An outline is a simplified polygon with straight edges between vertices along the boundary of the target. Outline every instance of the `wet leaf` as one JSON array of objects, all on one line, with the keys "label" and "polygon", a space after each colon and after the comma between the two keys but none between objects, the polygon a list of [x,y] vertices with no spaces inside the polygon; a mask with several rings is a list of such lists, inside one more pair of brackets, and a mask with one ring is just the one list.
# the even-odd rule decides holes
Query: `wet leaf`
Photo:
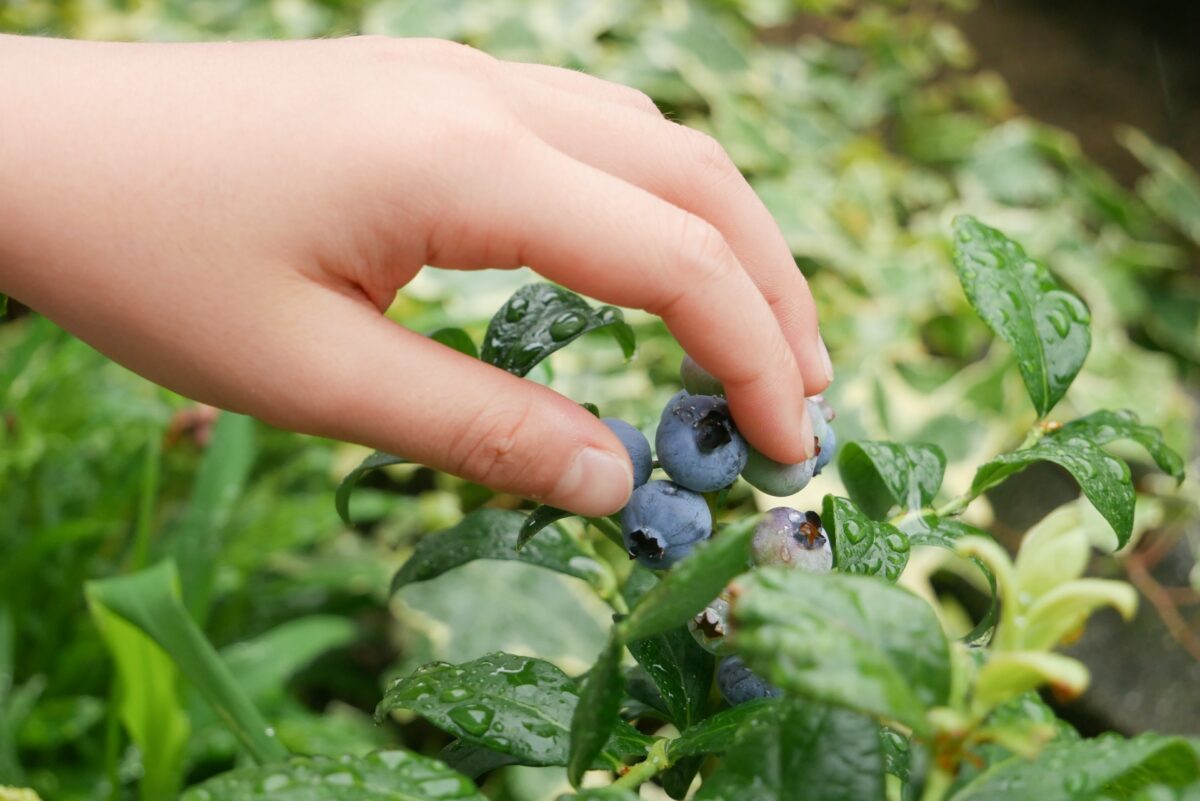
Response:
[{"label": "wet leaf", "polygon": [[1147,451],[1161,470],[1181,482],[1184,477],[1184,462],[1180,455],[1167,446],[1160,430],[1152,426],[1141,424],[1135,414],[1128,410],[1109,411],[1101,410],[1069,422],[1051,436],[1062,439],[1078,436],[1086,438],[1096,445],[1104,445],[1119,439],[1127,439],[1138,443]]},{"label": "wet leaf", "polygon": [[516,511],[485,508],[471,513],[450,529],[428,535],[421,539],[410,557],[396,574],[392,583],[393,592],[409,584],[432,579],[454,568],[478,559],[520,561],[579,578],[598,587],[607,577],[604,567],[581,549],[573,539],[557,527],[548,528],[542,535],[518,551],[518,539],[526,521],[526,515]]},{"label": "wet leaf", "polygon": [[612,731],[620,723],[619,714],[624,688],[621,660],[624,650],[621,640],[614,632],[605,648],[583,681],[578,701],[571,720],[569,736],[568,778],[573,786],[578,787],[583,775],[601,755]]},{"label": "wet leaf", "polygon": [[1053,743],[1045,748],[1033,760],[1017,756],[994,765],[953,795],[952,801],[1075,801],[1100,797],[1129,798],[1139,788],[1154,784],[1181,787],[1193,782],[1200,774],[1196,754],[1184,739],[1145,734],[1129,740],[1110,734],[1097,739]]},{"label": "wet leaf", "polygon": [[721,766],[705,781],[696,797],[700,801],[845,801],[884,798],[884,761],[877,723],[861,714],[802,699],[787,699],[768,706],[743,726]]},{"label": "wet leaf", "polygon": [[736,741],[738,733],[749,720],[765,714],[765,708],[776,703],[777,699],[761,699],[751,701],[723,710],[684,730],[678,738],[672,740],[668,748],[668,754],[673,762],[694,755],[725,753]]},{"label": "wet leaf", "polygon": [[920,732],[928,730],[925,715],[928,708],[946,703],[950,686],[950,650],[934,612],[923,599],[870,576],[822,575],[772,568],[758,570],[740,579],[732,612],[734,645],[754,671],[785,691],[901,722]]},{"label": "wet leaf", "polygon": [[937,446],[925,443],[905,444],[890,442],[856,441],[844,445],[838,459],[838,472],[851,498],[857,506],[871,518],[882,519],[892,507],[897,506],[912,510],[920,509],[932,502],[941,485],[946,463],[946,456]]},{"label": "wet leaf", "polygon": [[[548,661],[498,652],[460,665],[438,662],[427,664],[411,675],[395,680],[376,709],[377,720],[396,709],[408,709],[466,743],[512,756],[524,766],[567,765],[572,717],[581,695],[577,683]],[[624,755],[640,754],[648,739],[621,721],[596,764],[616,768]]]},{"label": "wet leaf", "polygon": [[849,500],[829,495],[824,498],[822,521],[830,538],[834,559],[834,568],[842,573],[879,576],[893,582],[898,579],[908,561],[911,545],[906,534],[889,523],[869,519]]},{"label": "wet leaf", "polygon": [[556,521],[572,516],[571,512],[545,505],[540,505],[530,512],[522,525],[517,538],[515,548],[519,551],[539,532]]},{"label": "wet leaf", "polygon": [[625,322],[622,311],[612,306],[592,307],[579,296],[563,288],[547,283],[538,283],[522,287],[499,309],[489,324],[481,354],[482,360],[522,377],[549,355],[590,331],[601,329],[608,331],[621,347],[627,359],[635,351],[635,336],[631,327]]},{"label": "wet leaf", "polygon": [[628,645],[630,652],[654,682],[670,712],[672,720],[681,731],[701,720],[706,711],[715,668],[714,657],[698,645],[684,626],[654,636],[632,641]]},{"label": "wet leaf", "polygon": [[978,468],[972,484],[972,493],[980,494],[1037,461],[1048,461],[1063,467],[1075,478],[1086,497],[1114,529],[1120,547],[1125,545],[1132,533],[1135,494],[1128,465],[1123,461],[1107,453],[1084,433],[1065,429],[1049,434],[1030,447],[998,456]]},{"label": "wet leaf", "polygon": [[407,459],[389,454],[382,451],[375,451],[343,478],[335,492],[335,506],[338,514],[342,521],[348,525],[353,525],[349,508],[350,497],[358,483],[365,474],[373,470],[388,466],[408,463]]},{"label": "wet leaf", "polygon": [[235,770],[204,782],[190,789],[181,797],[181,801],[308,801],[317,797],[325,801],[485,801],[472,782],[437,760],[403,751],[382,751],[365,757],[319,758],[297,758],[283,764]]},{"label": "wet leaf", "polygon": [[1021,246],[1000,232],[964,215],[954,220],[954,262],[968,300],[987,325],[1012,348],[1024,383],[1039,416],[1045,416],[1063,396],[1084,363],[1090,348],[1090,313],[1078,297],[1060,288],[1043,265],[1027,256]]},{"label": "wet leaf", "polygon": [[479,358],[478,350],[474,342],[466,331],[460,328],[449,327],[436,330],[430,334],[430,338],[472,358]]}]

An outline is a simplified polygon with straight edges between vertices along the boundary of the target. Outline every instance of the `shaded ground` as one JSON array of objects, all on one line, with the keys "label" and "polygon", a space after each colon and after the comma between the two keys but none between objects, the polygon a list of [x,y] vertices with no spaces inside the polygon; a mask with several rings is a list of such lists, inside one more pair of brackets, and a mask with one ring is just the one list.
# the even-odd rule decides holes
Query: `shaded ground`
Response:
[{"label": "shaded ground", "polygon": [[1192,0],[978,0],[978,8],[958,21],[984,67],[994,69],[1006,79],[1018,104],[1034,117],[1076,133],[1085,151],[1127,183],[1141,172],[1137,164],[1114,139],[1113,130],[1125,122],[1146,131],[1157,141],[1172,147],[1193,165],[1200,165],[1200,4]]}]

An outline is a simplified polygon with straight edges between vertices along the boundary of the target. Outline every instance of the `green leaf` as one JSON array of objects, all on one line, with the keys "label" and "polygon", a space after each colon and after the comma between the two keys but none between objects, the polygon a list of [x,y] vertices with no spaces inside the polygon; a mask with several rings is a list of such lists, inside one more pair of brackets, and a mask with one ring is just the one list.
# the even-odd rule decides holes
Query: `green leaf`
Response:
[{"label": "green leaf", "polygon": [[179,801],[330,801],[486,801],[470,780],[436,760],[403,751],[382,751],[360,758],[296,758],[285,764],[235,770],[209,780],[188,790]]},{"label": "green leaf", "polygon": [[884,772],[895,776],[905,783],[909,781],[911,762],[911,745],[909,739],[903,734],[891,728],[885,726],[880,728],[879,733],[884,761]]},{"label": "green leaf", "polygon": [[1105,452],[1084,433],[1069,431],[1065,428],[1059,431],[1047,434],[1030,447],[998,456],[978,468],[972,483],[971,492],[978,495],[1037,461],[1049,461],[1062,467],[1074,477],[1090,502],[1110,524],[1117,536],[1119,547],[1125,545],[1132,533],[1134,507],[1136,499],[1129,468],[1125,462]]},{"label": "green leaf", "polygon": [[0,293],[0,319],[7,314],[8,307],[8,303],[9,299],[7,295]]},{"label": "green leaf", "polygon": [[653,680],[669,710],[672,720],[682,732],[702,719],[706,711],[715,668],[714,657],[698,645],[685,626],[628,643],[629,651]]},{"label": "green leaf", "polygon": [[546,505],[540,505],[530,512],[522,525],[518,535],[515,547],[518,551],[523,549],[526,544],[539,532],[556,521],[563,519],[572,515],[570,512]]},{"label": "green leaf", "polygon": [[619,344],[626,358],[632,357],[635,347],[635,338],[632,328],[625,322],[621,310],[611,306],[592,307],[578,295],[552,284],[538,283],[522,287],[498,310],[488,326],[481,355],[482,360],[522,377],[546,357],[588,332],[599,329],[607,330]]},{"label": "green leaf", "polygon": [[[935,517],[930,514],[909,519],[900,525],[908,536],[911,547],[930,546],[940,547],[953,552],[959,539],[969,536],[991,538],[987,532],[956,519]],[[996,578],[990,569],[978,558],[970,557],[970,561],[981,571],[989,585],[990,599],[988,610],[974,628],[961,639],[969,645],[986,645],[990,642],[998,620],[999,602]]]},{"label": "green leaf", "polygon": [[[54,749],[75,741],[105,718],[107,706],[102,699],[89,696],[66,696],[40,701],[19,727],[19,744],[22,749],[47,751]],[[171,715],[165,714],[155,705],[150,705],[156,715],[165,718]]]},{"label": "green leaf", "polygon": [[830,537],[835,569],[843,573],[880,576],[892,582],[897,580],[907,563],[911,548],[908,538],[902,531],[888,523],[869,519],[850,500],[829,495],[824,500],[822,518],[826,531]]},{"label": "green leaf", "polygon": [[432,339],[472,358],[478,359],[479,355],[476,345],[467,332],[461,328],[447,327],[435,331],[428,336]]},{"label": "green leaf", "polygon": [[[376,709],[377,720],[397,709],[408,709],[468,744],[511,755],[522,764],[536,766],[567,765],[572,715],[581,697],[576,682],[547,661],[504,653],[495,653],[458,665],[436,662],[423,666],[412,675],[394,680]],[[607,767],[617,767],[625,754],[637,753],[647,739],[622,722],[600,761]]]},{"label": "green leaf", "polygon": [[628,617],[620,626],[621,634],[627,642],[661,633],[685,624],[711,602],[731,580],[748,569],[750,545],[758,518],[754,516],[720,532],[675,566],[641,598]]},{"label": "green leaf", "polygon": [[200,465],[184,519],[171,535],[169,551],[178,566],[184,600],[187,607],[201,624],[206,618],[211,599],[217,556],[224,540],[224,530],[244,489],[256,456],[255,422],[252,418],[227,412],[221,412],[215,425],[212,440]]},{"label": "green leaf", "polygon": [[519,764],[519,760],[511,755],[494,751],[489,748],[455,739],[439,753],[438,758],[456,771],[472,779],[496,769],[510,765]]},{"label": "green leaf", "polygon": [[559,796],[558,801],[570,801],[574,799],[578,801],[639,801],[640,797],[635,791],[610,786],[595,789],[581,790],[577,795],[565,795]]},{"label": "green leaf", "polygon": [[890,442],[856,441],[846,444],[839,455],[838,472],[851,498],[857,506],[871,518],[882,519],[894,505],[914,510],[923,508],[932,502],[941,485],[946,463],[945,454],[935,445],[922,443],[914,444],[902,444]]},{"label": "green leaf", "polygon": [[87,594],[90,613],[116,666],[117,712],[128,735],[141,752],[144,768],[139,787],[139,796],[145,801],[174,798],[181,787],[185,771],[186,748],[191,729],[190,720],[181,705],[177,667],[159,645],[143,631],[114,612],[90,588]]},{"label": "green leaf", "polygon": [[1200,774],[1197,756],[1184,739],[1149,734],[1126,740],[1110,734],[1097,739],[1053,743],[1032,759],[1013,757],[992,766],[953,796],[952,801],[1075,801],[1106,794],[1114,798],[1127,799],[1141,787],[1157,783],[1177,788],[1193,782]]},{"label": "green leaf", "polygon": [[1063,396],[1084,363],[1090,347],[1090,313],[1079,298],[1059,288],[1044,266],[1027,256],[1021,246],[998,231],[982,224],[972,217],[964,215],[954,220],[954,262],[968,300],[987,325],[1013,349],[1023,381],[1039,416],[1045,416]]},{"label": "green leaf", "polygon": [[593,667],[584,680],[571,721],[569,751],[567,767],[568,778],[573,787],[578,787],[584,774],[600,756],[618,722],[624,686],[620,662],[625,647],[614,631]]},{"label": "green leaf", "polygon": [[884,798],[884,760],[877,724],[868,717],[846,710],[798,699],[786,699],[771,705],[746,725],[719,768],[705,781],[696,797],[697,801],[855,801]]},{"label": "green leaf", "polygon": [[348,645],[357,638],[357,628],[351,619],[335,615],[311,615],[284,622],[252,639],[235,643],[221,650],[221,657],[247,694],[259,706],[276,705],[283,701],[287,681],[317,658],[328,651]]},{"label": "green leaf", "polygon": [[740,580],[732,612],[734,645],[754,670],[779,687],[804,696],[904,723],[918,732],[927,731],[926,710],[947,702],[950,686],[950,650],[932,608],[921,598],[869,576],[823,575],[773,568],[758,570]]},{"label": "green leaf", "polygon": [[137,573],[91,582],[86,585],[86,596],[93,607],[100,606],[146,633],[169,655],[176,666],[192,683],[257,762],[266,763],[283,760],[287,754],[226,665],[193,621],[179,598],[179,578],[173,562],[165,561]]},{"label": "green leaf", "polygon": [[764,714],[766,708],[777,703],[776,699],[768,699],[764,698],[748,702],[721,711],[694,725],[683,731],[679,737],[671,741],[668,747],[668,755],[673,763],[690,756],[726,753],[736,740],[738,733],[748,721]]},{"label": "green leaf", "polygon": [[[1050,742],[1062,742],[1079,741],[1079,735],[1069,724],[1056,718],[1053,711],[1036,692],[1029,692],[998,707],[989,715],[983,725],[989,732],[1003,732],[1008,736],[1002,739],[1010,745],[1028,739],[1031,735],[1040,738],[1050,737]],[[972,749],[974,758],[961,764],[958,775],[948,795],[952,798],[958,789],[967,785],[988,768],[1013,756],[1015,752],[999,741],[977,743]]]},{"label": "green leaf", "polygon": [[526,517],[517,511],[485,508],[470,513],[454,527],[423,537],[392,581],[392,593],[409,584],[435,578],[454,568],[478,559],[519,561],[579,578],[599,587],[609,578],[606,568],[582,550],[574,540],[559,528],[553,527],[521,549],[516,548]]},{"label": "green leaf", "polygon": [[1137,192],[1156,214],[1185,235],[1194,243],[1200,245],[1200,178],[1177,153],[1154,142],[1142,132],[1127,127],[1118,130],[1118,139],[1150,172],[1137,182]]},{"label": "green leaf", "polygon": [[1180,455],[1166,445],[1160,430],[1152,426],[1140,424],[1136,414],[1128,410],[1109,411],[1102,410],[1069,422],[1051,435],[1056,438],[1084,437],[1096,445],[1104,445],[1118,439],[1128,439],[1138,443],[1147,451],[1161,470],[1181,482],[1184,477],[1184,462]]},{"label": "green leaf", "polygon": [[358,483],[365,474],[379,468],[394,465],[408,463],[406,459],[380,451],[375,451],[342,479],[335,492],[335,507],[340,518],[346,525],[353,525],[349,508],[350,497]]}]

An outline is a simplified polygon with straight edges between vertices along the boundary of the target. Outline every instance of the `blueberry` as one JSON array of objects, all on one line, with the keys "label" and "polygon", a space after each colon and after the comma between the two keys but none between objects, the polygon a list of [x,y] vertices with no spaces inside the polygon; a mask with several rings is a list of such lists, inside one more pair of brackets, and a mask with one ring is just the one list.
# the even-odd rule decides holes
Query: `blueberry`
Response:
[{"label": "blueberry", "polygon": [[741,474],[746,481],[766,494],[778,497],[786,497],[797,493],[806,487],[814,475],[818,456],[799,463],[790,465],[779,463],[751,448],[746,465]]},{"label": "blueberry", "polygon": [[810,411],[814,406],[819,410],[821,418],[827,423],[832,423],[836,416],[836,412],[825,398],[823,394],[818,394],[809,397],[808,400],[810,404]]},{"label": "blueberry", "polygon": [[631,459],[633,467],[633,487],[637,488],[645,484],[649,479],[652,469],[652,460],[651,449],[648,441],[642,432],[627,422],[616,418],[602,418],[601,420],[618,438],[627,451]]},{"label": "blueberry", "polygon": [[725,396],[724,387],[718,379],[702,367],[691,357],[685,355],[680,366],[680,376],[683,387],[689,394],[720,396]]},{"label": "blueberry", "polygon": [[836,452],[837,442],[836,435],[832,427],[826,423],[825,435],[822,437],[818,436],[818,444],[819,450],[817,454],[815,466],[814,475],[818,475],[829,464]]},{"label": "blueberry", "polygon": [[704,497],[669,481],[657,480],[648,482],[634,491],[622,514],[622,529],[624,544],[630,556],[646,567],[656,570],[667,569],[690,553],[697,544],[708,539],[712,532],[712,517]]},{"label": "blueberry", "polygon": [[732,646],[728,643],[729,621],[729,611],[731,596],[730,590],[726,589],[703,610],[687,623],[689,631],[698,644],[713,655],[723,656],[732,653]]},{"label": "blueberry", "polygon": [[751,447],[742,477],[749,483],[765,493],[779,497],[786,497],[797,493],[806,487],[811,480],[831,460],[836,448],[836,442],[832,430],[827,421],[822,399],[818,396],[806,399],[807,412],[814,431],[816,454],[809,459],[795,464],[785,464],[774,461]]},{"label": "blueberry", "polygon": [[740,657],[731,656],[722,660],[717,671],[717,684],[722,695],[729,704],[734,706],[760,698],[772,698],[781,696],[782,692],[749,669]]},{"label": "blueberry", "polygon": [[696,492],[714,491],[729,486],[745,466],[749,452],[748,446],[737,430],[725,399],[715,396],[691,395],[684,391],[675,395],[664,408],[656,435],[656,450],[662,467],[674,481]]},{"label": "blueberry", "polygon": [[830,543],[819,515],[813,511],[804,512],[784,507],[778,507],[767,511],[756,527],[752,543],[752,561],[758,567],[776,565],[801,569],[816,573],[828,573],[832,567],[832,555]]}]

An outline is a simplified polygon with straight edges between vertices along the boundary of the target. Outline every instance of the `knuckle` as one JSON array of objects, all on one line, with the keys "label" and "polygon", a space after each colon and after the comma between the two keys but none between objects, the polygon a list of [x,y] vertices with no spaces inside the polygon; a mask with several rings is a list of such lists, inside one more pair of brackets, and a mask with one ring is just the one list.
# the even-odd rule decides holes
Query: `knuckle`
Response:
[{"label": "knuckle", "polygon": [[732,159],[718,140],[706,133],[683,127],[685,143],[685,151],[698,176],[707,183],[723,183],[741,175]]},{"label": "knuckle", "polygon": [[679,236],[681,241],[679,251],[683,256],[688,279],[693,282],[708,283],[723,278],[728,272],[732,255],[722,233],[712,224],[697,215],[686,213],[682,216]]},{"label": "knuckle", "polygon": [[522,441],[532,422],[532,407],[526,404],[513,407],[492,408],[485,406],[469,420],[452,448],[451,464],[454,472],[469,479],[488,485],[497,485],[513,479],[522,473],[524,460],[520,455]]},{"label": "knuckle", "polygon": [[624,93],[631,105],[642,110],[660,117],[663,116],[661,111],[647,93],[640,90],[628,87],[622,87]]}]

